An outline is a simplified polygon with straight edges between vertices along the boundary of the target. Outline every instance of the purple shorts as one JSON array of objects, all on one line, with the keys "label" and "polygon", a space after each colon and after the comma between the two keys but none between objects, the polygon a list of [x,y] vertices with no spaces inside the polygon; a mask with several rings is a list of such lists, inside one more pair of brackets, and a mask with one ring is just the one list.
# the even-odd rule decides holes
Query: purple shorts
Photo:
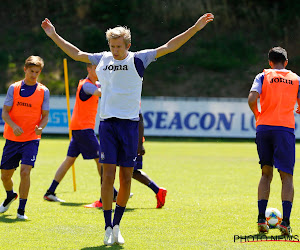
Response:
[{"label": "purple shorts", "polygon": [[67,156],[74,157],[78,157],[79,154],[82,154],[83,159],[94,159],[99,158],[99,143],[93,129],[87,129],[85,130],[73,130],[72,133],[72,137],[69,146]]},{"label": "purple shorts", "polygon": [[143,163],[143,156],[139,155],[138,157],[137,155],[136,164],[134,168],[134,170],[142,169]]},{"label": "purple shorts", "polygon": [[277,169],[290,174],[293,175],[294,168],[295,162],[295,135],[291,132],[280,130],[271,130],[267,131],[256,132],[256,139],[257,149],[260,161],[261,167],[265,165],[273,166],[274,165]]},{"label": "purple shorts", "polygon": [[0,169],[7,169],[5,170],[16,169],[19,165],[20,160],[21,164],[25,164],[34,167],[38,151],[39,145],[39,140],[35,140],[24,142],[17,142],[9,140],[6,140],[5,147],[4,145]]},{"label": "purple shorts", "polygon": [[138,139],[138,121],[133,121],[125,119],[111,118],[100,122],[99,128],[100,150],[100,163],[115,164],[124,167],[134,167],[136,164],[137,155]]}]

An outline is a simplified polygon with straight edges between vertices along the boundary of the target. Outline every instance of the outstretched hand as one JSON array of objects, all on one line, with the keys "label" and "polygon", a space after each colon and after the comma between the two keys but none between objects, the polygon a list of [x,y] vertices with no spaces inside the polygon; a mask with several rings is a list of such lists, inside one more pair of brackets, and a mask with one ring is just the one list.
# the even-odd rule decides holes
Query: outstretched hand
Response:
[{"label": "outstretched hand", "polygon": [[206,26],[206,24],[214,20],[214,15],[211,13],[207,13],[205,14],[199,18],[195,24],[195,28],[196,27],[198,31],[202,29]]},{"label": "outstretched hand", "polygon": [[42,21],[41,27],[43,28],[45,32],[49,37],[53,34],[55,33],[55,28],[52,24],[49,19],[45,18],[44,21]]}]

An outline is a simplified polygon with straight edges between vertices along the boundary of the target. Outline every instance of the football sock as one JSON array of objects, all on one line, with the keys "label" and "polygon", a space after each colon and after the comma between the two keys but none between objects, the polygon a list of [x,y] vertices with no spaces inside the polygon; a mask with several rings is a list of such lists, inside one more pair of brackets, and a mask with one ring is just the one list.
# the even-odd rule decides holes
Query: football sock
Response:
[{"label": "football sock", "polygon": [[54,179],[49,189],[47,190],[50,192],[54,193],[59,183],[60,182],[58,182],[55,180]]},{"label": "football sock", "polygon": [[27,199],[21,199],[20,197],[19,202],[19,208],[17,209],[24,210],[25,210],[26,202],[27,204]]},{"label": "football sock", "polygon": [[152,189],[156,194],[159,192],[159,188],[154,181],[151,180],[149,184],[148,183],[148,187]]},{"label": "football sock", "polygon": [[8,197],[9,199],[15,196],[14,194],[15,194],[13,190],[9,191],[6,191],[7,195],[7,199]]},{"label": "football sock", "polygon": [[24,215],[25,211],[26,210],[20,209],[18,209],[17,212],[18,214],[23,215]]},{"label": "football sock", "polygon": [[105,224],[105,229],[107,229],[107,227],[112,227],[112,221],[111,223],[112,214],[112,210],[103,210],[104,214]]},{"label": "football sock", "polygon": [[7,198],[4,200],[3,205],[4,207],[8,205],[11,201],[17,197],[17,194],[13,192],[13,190],[11,191],[6,191],[7,193]]},{"label": "football sock", "polygon": [[115,213],[114,212],[113,226],[118,225],[119,225],[124,212],[126,207],[118,206],[120,205],[116,204]]},{"label": "football sock", "polygon": [[283,215],[283,220],[287,221],[289,224],[289,220],[292,208],[292,202],[288,201],[282,201]]},{"label": "football sock", "polygon": [[269,200],[267,200],[261,199],[263,200],[258,200],[258,208],[259,214],[262,218],[262,215],[265,219],[265,212],[267,207],[268,201]]}]

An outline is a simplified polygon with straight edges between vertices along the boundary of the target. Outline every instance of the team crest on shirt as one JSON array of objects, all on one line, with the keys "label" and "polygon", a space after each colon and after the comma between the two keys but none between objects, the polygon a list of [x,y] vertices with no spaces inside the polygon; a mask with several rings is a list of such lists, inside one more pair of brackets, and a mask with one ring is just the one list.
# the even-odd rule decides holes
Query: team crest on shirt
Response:
[{"label": "team crest on shirt", "polygon": [[105,155],[104,152],[101,152],[101,160],[104,160],[105,159]]}]

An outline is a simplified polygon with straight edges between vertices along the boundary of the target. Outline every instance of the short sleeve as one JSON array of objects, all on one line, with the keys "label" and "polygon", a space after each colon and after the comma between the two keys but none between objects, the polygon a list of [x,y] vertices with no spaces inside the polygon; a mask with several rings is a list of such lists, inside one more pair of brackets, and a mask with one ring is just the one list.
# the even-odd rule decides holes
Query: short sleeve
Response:
[{"label": "short sleeve", "polygon": [[49,105],[50,98],[50,92],[48,88],[46,87],[44,87],[44,98],[42,106],[42,110],[46,110],[49,111],[50,109],[50,103]]},{"label": "short sleeve", "polygon": [[258,92],[260,95],[262,91],[262,86],[264,78],[264,72],[263,72],[259,74],[255,77],[255,78],[253,82],[252,86],[250,90],[250,92],[255,91],[253,92]]},{"label": "short sleeve", "polygon": [[151,62],[156,61],[156,60],[155,56],[156,58],[157,51],[154,49],[146,49],[148,50],[144,50],[137,52],[135,52],[135,57],[140,59],[143,63],[144,68],[148,68],[147,67]]},{"label": "short sleeve", "polygon": [[13,98],[14,90],[14,86],[13,84],[9,86],[6,97],[4,103],[4,105],[9,106],[9,107],[13,106]]},{"label": "short sleeve", "polygon": [[98,65],[102,57],[104,52],[100,52],[102,53],[96,53],[88,55],[88,57],[90,61],[93,65]]},{"label": "short sleeve", "polygon": [[97,86],[94,85],[94,84],[87,82],[85,82],[82,87],[84,91],[87,95],[93,95],[96,90],[98,89]]}]

